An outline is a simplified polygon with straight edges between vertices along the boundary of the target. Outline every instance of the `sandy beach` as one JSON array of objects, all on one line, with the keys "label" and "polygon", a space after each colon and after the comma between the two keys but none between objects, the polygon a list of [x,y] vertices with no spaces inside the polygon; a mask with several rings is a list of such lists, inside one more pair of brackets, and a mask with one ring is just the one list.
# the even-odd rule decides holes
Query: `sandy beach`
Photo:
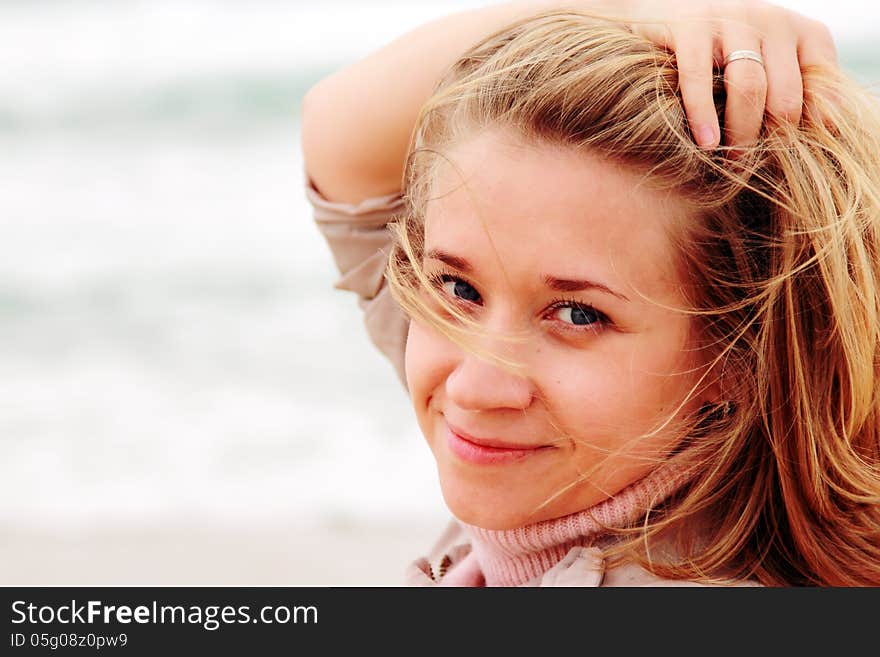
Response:
[{"label": "sandy beach", "polygon": [[365,523],[354,525],[264,527],[186,526],[150,528],[99,529],[60,533],[38,530],[5,531],[0,547],[0,585],[9,586],[324,586],[403,586],[403,572],[408,562],[426,552],[443,525],[423,523],[386,525]]}]

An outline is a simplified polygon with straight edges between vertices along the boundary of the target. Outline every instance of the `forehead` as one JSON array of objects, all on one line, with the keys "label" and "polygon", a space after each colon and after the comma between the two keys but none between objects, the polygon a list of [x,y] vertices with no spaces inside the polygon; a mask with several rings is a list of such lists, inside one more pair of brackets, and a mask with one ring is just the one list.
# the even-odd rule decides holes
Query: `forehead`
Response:
[{"label": "forehead", "polygon": [[543,142],[528,142],[505,130],[485,131],[455,146],[447,154],[448,160],[438,165],[426,213],[425,247],[459,254],[478,266],[490,268],[500,263],[508,274],[592,275],[626,295],[635,289],[662,298],[677,297],[677,274],[668,232],[691,212],[683,199],[670,193],[649,188],[641,175],[597,155]]}]

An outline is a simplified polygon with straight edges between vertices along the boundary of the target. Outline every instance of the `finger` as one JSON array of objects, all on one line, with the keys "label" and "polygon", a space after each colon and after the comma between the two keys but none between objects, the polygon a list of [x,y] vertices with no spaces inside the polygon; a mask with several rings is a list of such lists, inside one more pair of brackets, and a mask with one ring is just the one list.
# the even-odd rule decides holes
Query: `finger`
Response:
[{"label": "finger", "polygon": [[[724,115],[725,144],[735,147],[746,147],[752,145],[757,141],[763,121],[767,90],[767,76],[761,63],[748,59],[739,59],[728,63],[724,66],[724,81],[727,98]],[[743,20],[729,20],[722,23],[722,49],[725,60],[735,51],[749,50],[762,54],[761,40],[755,29],[748,26]]]},{"label": "finger", "polygon": [[836,46],[830,29],[824,23],[803,17],[801,17],[796,26],[799,33],[798,46],[798,55],[802,66],[819,66],[831,68],[838,68],[838,58]]},{"label": "finger", "polygon": [[803,83],[798,54],[797,40],[795,34],[788,29],[770,28],[763,45],[767,82],[766,111],[777,120],[789,122],[796,125],[800,122],[803,106]]},{"label": "finger", "polygon": [[[829,70],[836,70],[838,66],[838,59],[836,47],[830,31],[823,23],[802,17],[797,27],[799,31],[798,50],[798,57],[803,74],[809,69],[814,68]],[[813,89],[809,87],[810,80],[808,75],[801,75],[804,86],[805,107],[806,111],[817,120],[829,124],[833,124],[832,118],[818,109],[821,101],[826,100],[837,105],[840,101],[836,94],[826,89],[822,90]],[[830,98],[822,99],[817,98],[817,93],[824,92]]]},{"label": "finger", "polygon": [[698,145],[704,148],[714,148],[720,143],[720,130],[713,97],[714,36],[710,22],[693,20],[674,24],[671,28],[672,43],[675,53],[679,77],[679,83],[683,103],[691,131]]},{"label": "finger", "polygon": [[673,46],[672,35],[668,23],[657,21],[637,20],[629,23],[629,27],[634,33],[643,37],[660,47],[669,50],[673,50]]}]

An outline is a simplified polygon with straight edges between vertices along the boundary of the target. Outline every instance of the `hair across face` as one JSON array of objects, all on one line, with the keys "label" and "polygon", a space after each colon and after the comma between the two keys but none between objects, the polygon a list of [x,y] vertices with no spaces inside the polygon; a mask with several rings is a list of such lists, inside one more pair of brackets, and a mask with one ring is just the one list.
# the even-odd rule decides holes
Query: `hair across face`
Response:
[{"label": "hair across face", "polygon": [[[528,144],[511,131],[491,130],[458,144],[448,155],[455,165],[440,168],[426,215],[422,270],[448,302],[456,305],[484,329],[481,346],[521,364],[519,372],[494,363],[457,345],[424,321],[411,321],[406,354],[407,381],[419,423],[437,462],[444,496],[454,514],[468,523],[491,529],[507,529],[568,514],[594,505],[651,471],[676,442],[676,433],[659,429],[670,415],[693,414],[701,400],[691,393],[700,375],[690,348],[691,317],[675,310],[683,301],[667,229],[692,210],[678,199],[639,187],[640,176],[604,159],[547,144]],[[458,438],[462,434],[474,440],[524,448],[520,459],[476,460]],[[505,344],[505,336],[518,336],[522,339]]]},{"label": "hair across face", "polygon": [[[619,25],[572,11],[539,14],[492,35],[463,55],[438,86],[420,114],[405,177],[406,215],[391,227],[396,241],[386,274],[392,293],[412,319],[407,352],[407,378],[419,422],[435,455],[447,503],[463,520],[489,527],[509,527],[586,508],[666,460],[692,474],[685,489],[657,507],[620,550],[645,562],[641,533],[676,535],[682,561],[651,565],[660,574],[691,579],[714,574],[757,578],[766,584],[880,584],[880,173],[880,110],[875,99],[834,71],[804,70],[807,110],[800,127],[767,121],[760,143],[735,159],[694,146],[678,94],[674,57]],[[531,444],[547,449],[503,466],[467,462],[467,446],[449,437],[450,426],[476,440]],[[549,291],[548,279],[594,281],[622,296],[564,283]],[[700,416],[704,401],[735,411]],[[723,86],[718,79],[715,104],[724,107]]]}]

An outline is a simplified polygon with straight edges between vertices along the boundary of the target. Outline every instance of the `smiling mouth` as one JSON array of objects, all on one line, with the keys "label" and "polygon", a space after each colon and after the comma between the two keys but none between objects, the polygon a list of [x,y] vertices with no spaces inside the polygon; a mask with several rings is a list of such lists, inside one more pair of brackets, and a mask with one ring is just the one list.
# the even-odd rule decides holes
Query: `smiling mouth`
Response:
[{"label": "smiling mouth", "polygon": [[554,449],[552,445],[543,445],[527,446],[517,445],[494,439],[488,439],[476,438],[452,428],[447,422],[447,443],[450,450],[456,457],[467,462],[482,465],[493,465],[516,462]]}]

